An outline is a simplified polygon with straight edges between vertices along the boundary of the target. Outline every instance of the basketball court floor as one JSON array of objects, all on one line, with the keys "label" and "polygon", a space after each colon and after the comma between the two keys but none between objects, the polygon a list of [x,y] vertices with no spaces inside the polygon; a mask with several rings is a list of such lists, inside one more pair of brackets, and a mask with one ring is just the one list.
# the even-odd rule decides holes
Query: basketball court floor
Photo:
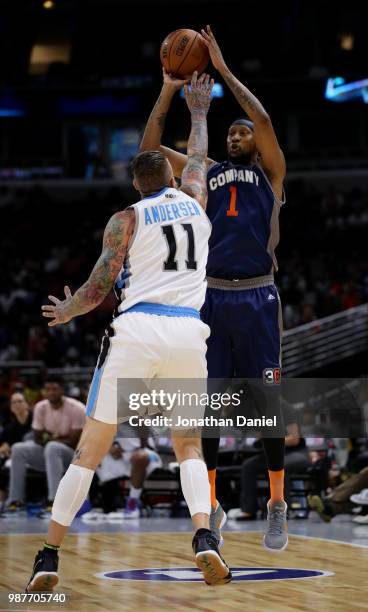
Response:
[{"label": "basketball court floor", "polygon": [[192,561],[191,546],[192,529],[190,519],[148,518],[115,523],[87,524],[76,518],[63,545],[60,566],[60,581],[55,591],[66,595],[66,603],[9,603],[8,593],[23,593],[31,570],[34,556],[43,541],[48,522],[34,517],[11,519],[0,518],[0,610],[66,610],[75,612],[120,611],[134,612],[179,611],[237,611],[241,610],[283,612],[306,611],[343,612],[368,610],[368,525],[356,526],[349,516],[338,516],[328,526],[322,522],[312,514],[308,520],[290,520],[289,525],[290,539],[288,549],[281,554],[271,554],[261,547],[263,521],[245,524],[229,521],[224,532],[225,542],[223,553],[233,572],[233,583],[219,587],[209,587],[204,584]]}]

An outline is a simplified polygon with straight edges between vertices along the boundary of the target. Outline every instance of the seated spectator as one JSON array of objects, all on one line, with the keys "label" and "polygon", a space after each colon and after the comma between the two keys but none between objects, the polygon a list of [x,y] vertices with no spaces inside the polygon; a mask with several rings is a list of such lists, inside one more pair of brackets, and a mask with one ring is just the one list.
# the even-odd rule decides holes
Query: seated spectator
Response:
[{"label": "seated spectator", "polygon": [[[154,449],[154,442],[152,438],[135,438],[121,437],[121,432],[116,438],[109,452],[104,458],[96,471],[97,476],[101,485],[101,491],[103,507],[103,514],[110,519],[131,519],[140,517],[140,498],[142,493],[144,480],[156,469],[162,467],[162,460]],[[119,478],[130,477],[130,488],[124,511],[117,512],[119,504],[118,498],[119,490]],[[91,521],[106,518],[94,510],[82,516],[84,521]],[[121,431],[127,431],[127,425]]]},{"label": "seated spectator", "polygon": [[357,516],[352,520],[361,524],[368,524],[368,466],[356,474],[352,476],[336,487],[333,490],[324,500],[319,495],[312,495],[308,496],[308,505],[310,509],[316,511],[320,517],[325,522],[330,522],[332,518],[339,514],[350,514],[357,504],[363,505],[363,513],[359,516]]},{"label": "seated spectator", "polygon": [[360,472],[363,468],[368,467],[368,438],[359,438],[357,439],[351,439],[350,442],[351,448],[349,453],[348,468],[353,472]]},{"label": "seated spectator", "polygon": [[9,478],[9,470],[11,451],[11,447],[16,443],[23,441],[31,432],[32,414],[29,404],[26,401],[23,393],[16,392],[11,395],[10,402],[10,419],[0,434],[0,512],[2,511],[6,496],[6,492]]},{"label": "seated spectator", "polygon": [[8,512],[15,513],[24,507],[25,497],[25,481],[27,467],[42,472],[46,472],[47,478],[48,493],[47,506],[50,512],[59,482],[69,465],[73,457],[73,452],[77,445],[84,424],[85,408],[81,402],[63,395],[63,382],[60,377],[50,376],[45,380],[44,391],[46,398],[35,405],[32,424],[34,435],[34,440],[19,442],[13,445],[10,472],[10,482]]},{"label": "seated spectator", "polygon": [[[285,499],[288,503],[290,488],[290,482],[289,475],[293,473],[303,472],[309,467],[310,463],[308,450],[304,438],[300,438],[300,432],[297,411],[291,406],[285,403],[283,406],[283,411],[287,434],[285,438]],[[240,486],[240,510],[229,513],[229,518],[234,518],[239,521],[255,520],[258,508],[257,495],[257,480],[258,474],[267,474],[267,466],[264,452],[261,452],[243,462],[242,467]],[[256,448],[261,448],[262,443],[259,438],[253,445]]]}]

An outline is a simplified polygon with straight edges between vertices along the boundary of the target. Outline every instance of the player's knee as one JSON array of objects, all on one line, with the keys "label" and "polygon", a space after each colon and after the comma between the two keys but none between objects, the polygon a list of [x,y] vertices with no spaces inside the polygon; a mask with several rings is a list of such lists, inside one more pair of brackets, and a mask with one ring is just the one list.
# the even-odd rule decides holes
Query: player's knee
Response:
[{"label": "player's knee", "polygon": [[57,450],[59,446],[61,444],[55,441],[49,441],[45,446],[44,448],[45,456],[48,456],[57,451]]},{"label": "player's knee", "polygon": [[11,448],[11,454],[13,461],[14,459],[14,458],[20,455],[24,452],[25,448],[25,443],[23,442],[20,442],[13,444]]}]

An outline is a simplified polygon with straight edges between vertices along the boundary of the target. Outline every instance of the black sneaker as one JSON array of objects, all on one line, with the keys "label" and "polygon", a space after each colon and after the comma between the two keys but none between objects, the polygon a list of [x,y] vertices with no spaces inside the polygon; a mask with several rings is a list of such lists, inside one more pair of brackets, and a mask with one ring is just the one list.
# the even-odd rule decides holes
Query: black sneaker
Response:
[{"label": "black sneaker", "polygon": [[45,591],[49,592],[53,590],[53,588],[58,582],[58,577],[57,573],[58,569],[58,554],[53,552],[49,553],[42,550],[37,553],[34,564],[32,575],[26,588],[26,592],[36,592]]},{"label": "black sneaker", "polygon": [[192,543],[193,550],[195,554],[195,561],[197,566],[203,573],[206,584],[211,585],[220,585],[225,584],[231,581],[232,576],[229,568],[219,553],[218,544],[216,540],[212,535],[210,530],[206,529],[199,529],[194,536]]}]

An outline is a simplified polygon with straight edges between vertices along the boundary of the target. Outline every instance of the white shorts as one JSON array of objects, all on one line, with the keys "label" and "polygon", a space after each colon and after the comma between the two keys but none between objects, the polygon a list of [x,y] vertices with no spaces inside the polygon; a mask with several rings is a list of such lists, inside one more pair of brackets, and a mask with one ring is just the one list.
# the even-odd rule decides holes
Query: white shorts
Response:
[{"label": "white shorts", "polygon": [[102,342],[101,351],[90,389],[87,404],[87,416],[106,423],[115,424],[127,421],[135,413],[118,408],[118,398],[117,383],[118,379],[136,379],[141,380],[164,379],[207,379],[206,347],[206,341],[210,332],[210,328],[199,319],[192,317],[154,315],[140,312],[129,312],[114,319]]},{"label": "white shorts", "polygon": [[[96,470],[96,472],[101,483],[107,482],[114,479],[124,477],[131,477],[131,458],[134,452],[135,451],[125,451],[120,459],[114,459],[110,453],[106,455]],[[162,460],[156,452],[148,448],[145,448],[149,455],[149,462],[146,468],[145,475],[146,478],[155,470],[162,467]]]}]

